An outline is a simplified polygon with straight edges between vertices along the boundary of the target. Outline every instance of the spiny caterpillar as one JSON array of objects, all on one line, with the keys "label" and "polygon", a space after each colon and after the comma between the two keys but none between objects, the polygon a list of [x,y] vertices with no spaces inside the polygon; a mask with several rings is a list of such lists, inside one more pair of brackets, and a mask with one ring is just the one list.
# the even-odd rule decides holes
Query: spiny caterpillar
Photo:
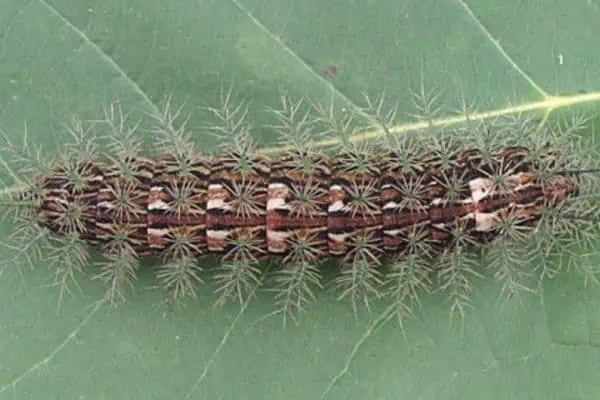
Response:
[{"label": "spiny caterpillar", "polygon": [[[400,319],[412,314],[421,294],[438,289],[450,296],[452,312],[464,312],[469,303],[473,280],[489,267],[507,297],[534,288],[528,279],[537,274],[537,282],[572,264],[594,281],[597,269],[577,260],[582,247],[591,247],[598,236],[598,208],[589,193],[595,193],[595,155],[575,135],[585,121],[576,118],[568,125],[507,118],[490,122],[469,120],[460,128],[438,128],[396,136],[391,132],[397,109],[384,110],[383,102],[367,102],[368,123],[362,126],[351,112],[339,116],[334,107],[282,98],[281,109],[270,110],[278,122],[272,127],[282,138],[276,156],[259,151],[250,131],[247,106],[234,103],[229,92],[223,95],[221,107],[209,109],[219,122],[198,133],[187,128],[187,119],[180,124],[182,108],[174,109],[169,99],[161,113],[150,113],[156,156],[141,156],[142,141],[136,134],[137,127],[116,103],[106,108],[104,121],[87,126],[77,119],[68,130],[74,140],[53,160],[44,160],[41,151],[25,142],[14,146],[5,134],[6,147],[29,179],[6,203],[16,207],[15,217],[19,242],[16,258],[46,258],[55,269],[62,296],[90,260],[86,243],[100,247],[106,258],[97,264],[96,277],[106,282],[110,301],[124,299],[124,289],[132,284],[142,256],[159,256],[163,262],[155,275],[173,300],[197,295],[203,256],[214,255],[222,262],[214,275],[219,305],[233,298],[243,305],[264,281],[263,259],[272,259],[278,313],[294,319],[314,297],[314,289],[322,286],[323,261],[337,258],[339,270],[334,280],[341,297],[368,304],[374,298],[387,298]],[[210,130],[221,139],[220,151],[212,155],[196,151],[194,140]],[[318,136],[333,137],[338,144],[329,154],[318,150]],[[101,155],[93,130],[105,130],[110,154]],[[377,141],[360,141],[362,132],[381,131]],[[536,259],[540,267],[534,271],[527,260]]]}]

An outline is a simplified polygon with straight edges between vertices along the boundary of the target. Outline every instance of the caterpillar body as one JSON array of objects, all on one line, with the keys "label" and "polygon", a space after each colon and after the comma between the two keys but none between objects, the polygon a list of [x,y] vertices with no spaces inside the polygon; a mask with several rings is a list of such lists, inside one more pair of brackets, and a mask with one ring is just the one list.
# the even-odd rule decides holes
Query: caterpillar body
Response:
[{"label": "caterpillar body", "polygon": [[[228,161],[237,155],[216,155],[212,161],[200,155],[191,155],[189,176],[183,175],[181,167],[171,154],[154,159],[138,158],[129,160],[133,181],[122,177],[123,172],[118,166],[95,163],[80,164],[73,167],[84,181],[82,190],[70,182],[68,170],[61,164],[48,174],[35,177],[39,190],[39,211],[43,224],[58,234],[76,234],[91,244],[99,244],[108,252],[120,251],[125,245],[140,255],[157,254],[167,258],[187,255],[197,257],[212,253],[225,261],[243,257],[256,262],[268,255],[278,257],[281,264],[302,261],[318,262],[329,256],[343,257],[345,262],[353,262],[355,257],[379,264],[382,255],[399,256],[406,247],[404,241],[411,232],[417,232],[440,253],[450,246],[454,230],[461,229],[473,243],[488,243],[499,235],[499,219],[511,215],[523,225],[533,225],[540,216],[542,204],[559,205],[579,191],[579,177],[558,173],[543,183],[534,171],[538,167],[528,164],[529,149],[517,147],[499,148],[489,162],[483,163],[478,149],[465,150],[452,157],[455,164],[450,171],[441,169],[437,156],[427,155],[419,174],[405,174],[391,169],[393,154],[384,155],[380,166],[374,159],[367,173],[358,173],[344,165],[344,155],[336,161],[323,155],[314,155],[320,167],[312,174],[306,174],[295,168],[286,154],[277,162],[258,154],[248,161],[256,165],[250,174],[239,173]],[[418,199],[408,199],[401,188],[406,186],[421,186]],[[492,177],[503,168],[509,190],[494,184]],[[450,193],[442,180],[444,175],[455,177],[456,193]],[[179,237],[185,238],[185,247],[173,247]],[[238,242],[249,243],[243,249]]]},{"label": "caterpillar body", "polygon": [[[334,156],[314,149],[309,135],[322,118],[294,120],[298,105],[277,114],[284,126],[296,134],[293,145],[272,156],[257,151],[242,118],[231,123],[240,108],[229,109],[228,98],[222,110],[214,111],[226,125],[216,130],[228,133],[225,147],[213,155],[196,152],[186,127],[174,128],[171,117],[162,115],[158,148],[162,152],[154,157],[141,157],[138,143],[131,140],[131,132],[123,128],[124,115],[111,108],[107,114],[116,144],[113,155],[100,157],[82,135],[75,135],[80,149],[85,148],[84,154],[69,150],[41,173],[37,173],[17,196],[19,204],[28,203],[24,213],[49,232],[101,247],[109,259],[101,276],[114,284],[116,274],[111,268],[124,263],[136,264],[138,257],[152,255],[163,258],[165,265],[158,276],[177,297],[196,293],[200,258],[213,254],[224,264],[225,272],[217,276],[221,298],[245,298],[259,284],[260,262],[270,257],[279,267],[280,299],[284,304],[282,312],[292,313],[290,303],[300,310],[312,295],[309,286],[319,286],[319,266],[329,257],[340,260],[342,297],[349,296],[355,300],[380,295],[379,286],[405,310],[405,302],[416,301],[418,290],[429,290],[432,276],[437,275],[442,288],[450,288],[460,309],[470,289],[469,279],[479,274],[470,253],[479,248],[490,249],[492,266],[511,269],[512,258],[494,253],[495,245],[515,254],[531,241],[531,235],[560,235],[574,231],[591,236],[597,224],[592,221],[597,211],[581,193],[589,188],[587,164],[554,136],[554,131],[527,123],[491,127],[485,124],[427,138],[413,135],[401,139],[388,135],[379,146],[365,146],[343,139]],[[345,127],[349,124],[329,121],[330,126]],[[552,251],[562,251],[555,243],[549,245]],[[539,252],[553,255],[538,245]]]}]

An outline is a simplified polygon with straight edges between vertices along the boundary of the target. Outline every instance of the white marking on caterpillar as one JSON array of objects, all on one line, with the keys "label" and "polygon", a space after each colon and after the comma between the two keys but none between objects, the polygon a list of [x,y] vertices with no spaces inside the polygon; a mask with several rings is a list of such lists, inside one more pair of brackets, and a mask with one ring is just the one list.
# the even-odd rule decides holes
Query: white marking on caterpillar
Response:
[{"label": "white marking on caterpillar", "polygon": [[346,237],[350,236],[349,235],[348,233],[340,234],[332,233],[328,233],[328,237],[333,240],[337,242],[344,242]]},{"label": "white marking on caterpillar", "polygon": [[231,210],[232,208],[230,204],[220,199],[212,199],[207,202],[207,209],[214,209]]},{"label": "white marking on caterpillar", "polygon": [[475,216],[476,224],[476,231],[486,232],[492,230],[495,221],[497,221],[497,215],[503,210],[498,210],[492,213],[482,213],[478,212]]},{"label": "white marking on caterpillar", "polygon": [[285,184],[279,183],[271,183],[268,185],[268,189],[270,190],[273,189],[287,189],[287,186]]},{"label": "white marking on caterpillar", "polygon": [[472,193],[471,197],[474,203],[478,203],[480,200],[488,195],[490,189],[493,185],[492,180],[485,178],[477,178],[470,181],[469,184]]},{"label": "white marking on caterpillar", "polygon": [[267,210],[282,209],[289,209],[289,205],[286,203],[285,199],[277,198],[272,198],[268,200],[267,205]]},{"label": "white marking on caterpillar", "polygon": [[229,236],[230,232],[231,231],[225,230],[207,230],[207,237],[211,239],[220,240],[224,240]]},{"label": "white marking on caterpillar", "polygon": [[278,241],[282,241],[286,239],[290,236],[290,232],[280,231],[274,231],[270,230],[268,231],[267,232],[267,238],[270,240]]},{"label": "white marking on caterpillar", "polygon": [[397,208],[401,205],[400,204],[393,201],[389,201],[383,205],[383,209],[390,209]]},{"label": "white marking on caterpillar", "polygon": [[115,205],[110,201],[102,201],[104,202],[99,202],[97,205],[98,208],[104,208],[111,209],[115,208]]},{"label": "white marking on caterpillar", "polygon": [[148,204],[148,210],[167,210],[169,209],[169,205],[161,200],[157,200]]},{"label": "white marking on caterpillar", "polygon": [[335,201],[328,207],[328,211],[330,212],[334,212],[341,211],[344,209],[344,203],[341,201]]},{"label": "white marking on caterpillar", "polygon": [[169,229],[164,229],[148,228],[148,234],[154,236],[159,236],[161,237],[166,235],[169,233]]}]

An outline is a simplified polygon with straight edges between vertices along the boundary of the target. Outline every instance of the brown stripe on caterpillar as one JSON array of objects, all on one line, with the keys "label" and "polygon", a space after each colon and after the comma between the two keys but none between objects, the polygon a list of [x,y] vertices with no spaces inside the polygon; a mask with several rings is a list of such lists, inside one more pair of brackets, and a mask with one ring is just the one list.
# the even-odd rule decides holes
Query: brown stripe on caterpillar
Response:
[{"label": "brown stripe on caterpillar", "polygon": [[419,230],[421,239],[427,241],[439,251],[449,246],[454,232],[459,231],[475,242],[486,242],[493,238],[483,215],[479,215],[476,205],[480,199],[500,189],[491,177],[499,173],[505,175],[507,186],[514,187],[527,182],[531,174],[520,173],[531,168],[526,161],[527,149],[515,146],[500,149],[489,155],[484,161],[481,150],[469,149],[456,152],[445,160],[433,153],[421,158],[420,173],[412,171],[405,172],[399,169],[401,155],[392,152],[385,154],[382,175],[383,220],[384,230],[383,246],[386,252],[402,252],[406,249],[409,234]]},{"label": "brown stripe on caterpillar", "polygon": [[408,246],[412,236],[418,234],[420,240],[431,245],[433,241],[430,212],[431,203],[440,195],[441,189],[430,173],[433,169],[431,164],[435,159],[431,154],[419,155],[411,155],[415,159],[410,164],[410,169],[405,166],[406,155],[392,151],[384,154],[382,158],[381,185],[383,235],[382,244],[384,251],[389,254],[403,255]]},{"label": "brown stripe on caterpillar", "polygon": [[493,231],[497,226],[499,215],[511,215],[519,220],[520,225],[532,226],[540,217],[542,205],[556,206],[566,203],[569,196],[577,195],[579,190],[579,179],[575,176],[556,176],[545,182],[539,182],[532,173],[525,173],[518,185],[511,192],[492,192],[477,201],[476,208],[477,231]]},{"label": "brown stripe on caterpillar", "polygon": [[434,200],[429,208],[432,236],[439,251],[449,247],[457,234],[462,236],[462,240],[472,245],[479,243],[486,243],[496,238],[498,234],[496,228],[498,224],[490,224],[490,218],[479,207],[479,201],[488,196],[498,194],[506,199],[497,205],[498,209],[486,210],[499,215],[513,215],[511,206],[510,197],[516,190],[526,186],[531,180],[531,166],[527,161],[528,154],[527,149],[517,146],[498,149],[492,152],[484,159],[481,150],[471,150],[461,151],[457,153],[455,166],[441,173],[445,178],[444,182],[436,180],[445,190],[444,196]]},{"label": "brown stripe on caterpillar", "polygon": [[331,256],[344,256],[344,261],[350,263],[362,261],[372,264],[379,264],[382,253],[382,233],[383,225],[381,207],[380,180],[381,170],[379,164],[381,160],[378,155],[370,152],[366,154],[358,154],[351,150],[347,150],[339,154],[332,163],[332,172],[329,190],[330,203],[328,209],[328,249]]},{"label": "brown stripe on caterpillar", "polygon": [[34,178],[34,184],[39,184],[41,192],[41,202],[40,207],[44,214],[45,224],[51,230],[61,234],[76,233],[83,239],[93,244],[97,243],[96,236],[96,217],[97,195],[103,180],[103,165],[91,161],[81,162],[67,160],[54,167],[50,174],[51,179],[40,180],[39,178]]},{"label": "brown stripe on caterpillar", "polygon": [[[305,155],[288,153],[283,155],[279,160],[273,163],[269,182],[266,220],[267,226],[267,244],[269,253],[281,257],[281,264],[304,262],[316,263],[326,258],[328,254],[327,228],[329,196],[330,162],[329,157],[316,153],[311,153]],[[299,165],[298,160],[304,157],[306,165]]]},{"label": "brown stripe on caterpillar", "polygon": [[225,260],[237,260],[243,258],[247,261],[255,262],[267,255],[266,238],[266,220],[267,190],[271,161],[268,157],[258,154],[254,154],[250,156],[242,155],[245,168],[241,168],[240,161],[235,154],[226,153],[215,156],[208,185],[206,226],[208,250],[219,255]]},{"label": "brown stripe on caterpillar", "polygon": [[211,164],[208,158],[194,154],[189,154],[184,164],[173,155],[163,154],[156,158],[154,175],[148,197],[148,241],[150,248],[161,253],[164,258],[180,258],[184,256],[199,257],[207,252],[206,228],[206,211],[208,180],[211,169]]},{"label": "brown stripe on caterpillar", "polygon": [[147,218],[148,196],[153,177],[153,173],[155,164],[153,160],[141,157],[128,157],[104,168],[104,178],[98,192],[97,213],[96,211],[97,230],[96,239],[103,242],[107,242],[103,247],[110,252],[117,252],[123,249],[133,252],[138,255],[145,255],[153,253],[148,241],[147,226]]}]

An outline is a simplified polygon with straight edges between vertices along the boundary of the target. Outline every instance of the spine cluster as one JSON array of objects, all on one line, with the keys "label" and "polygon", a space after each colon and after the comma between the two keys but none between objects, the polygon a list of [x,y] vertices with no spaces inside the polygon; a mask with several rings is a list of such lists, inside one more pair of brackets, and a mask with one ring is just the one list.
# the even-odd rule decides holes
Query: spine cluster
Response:
[{"label": "spine cluster", "polygon": [[[223,139],[224,146],[215,155],[197,153],[185,124],[177,129],[168,105],[164,115],[155,116],[159,153],[153,157],[142,157],[132,129],[125,128],[125,116],[111,108],[106,114],[113,133],[112,154],[103,158],[81,131],[74,130],[77,146],[29,181],[29,187],[18,196],[38,225],[59,237],[97,245],[107,254],[98,274],[113,290],[118,277],[133,277],[140,256],[160,256],[164,262],[157,277],[176,298],[194,294],[200,279],[201,257],[214,254],[222,264],[215,276],[220,303],[235,297],[243,303],[261,282],[262,261],[269,258],[276,267],[277,299],[283,314],[293,316],[313,297],[312,288],[319,286],[323,262],[330,257],[339,260],[340,270],[336,282],[341,294],[355,301],[387,296],[398,303],[399,313],[405,313],[421,291],[430,290],[434,277],[452,297],[454,309],[462,312],[470,292],[470,279],[480,274],[473,255],[480,249],[490,249],[489,265],[497,265],[497,275],[512,280],[522,272],[510,273],[511,255],[536,234],[563,234],[566,220],[581,225],[583,233],[593,231],[588,212],[575,199],[587,186],[580,163],[560,141],[535,124],[480,126],[428,136],[410,135],[399,139],[386,131],[387,121],[380,119],[383,140],[377,145],[364,145],[351,139],[349,119],[336,120],[333,113],[314,106],[312,112],[300,115],[300,104],[284,99],[282,110],[275,111],[285,146],[273,157],[257,150],[246,121],[245,108],[233,106],[228,95],[220,108],[211,110],[221,123],[212,127]],[[314,149],[314,131],[336,133],[341,144],[330,154]],[[502,288],[511,292],[522,283],[510,282]],[[509,253],[497,254],[493,249],[496,242]]]}]

